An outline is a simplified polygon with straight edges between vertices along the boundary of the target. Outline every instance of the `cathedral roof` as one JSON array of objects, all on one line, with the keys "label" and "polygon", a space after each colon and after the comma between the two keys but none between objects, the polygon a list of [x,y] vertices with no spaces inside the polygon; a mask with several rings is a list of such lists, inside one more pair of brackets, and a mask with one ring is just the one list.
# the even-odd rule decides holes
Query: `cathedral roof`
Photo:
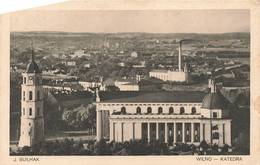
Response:
[{"label": "cathedral roof", "polygon": [[157,92],[137,91],[113,91],[109,92],[105,91],[100,91],[99,94],[101,102],[114,103],[201,103],[206,93],[202,91],[163,91]]},{"label": "cathedral roof", "polygon": [[204,98],[202,102],[202,107],[200,108],[211,109],[221,109],[223,108],[219,97],[217,93],[208,93]]}]

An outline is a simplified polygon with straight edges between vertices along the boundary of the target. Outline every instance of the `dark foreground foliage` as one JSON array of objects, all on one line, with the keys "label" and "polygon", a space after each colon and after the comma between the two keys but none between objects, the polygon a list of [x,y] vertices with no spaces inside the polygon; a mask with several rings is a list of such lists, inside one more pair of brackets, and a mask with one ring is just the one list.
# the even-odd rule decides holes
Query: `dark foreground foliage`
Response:
[{"label": "dark foreground foliage", "polygon": [[85,142],[79,141],[73,141],[73,139],[69,140],[70,139],[66,139],[62,141],[55,140],[55,142],[49,141],[30,147],[26,146],[16,152],[11,152],[11,155],[169,155],[169,147],[163,142],[157,140],[148,143],[147,140],[142,139],[138,140],[132,140],[121,143],[112,141],[113,142],[107,142],[104,140],[98,141],[100,142],[92,141]]},{"label": "dark foreground foliage", "polygon": [[[62,141],[47,141],[31,147],[26,146],[22,148],[16,152],[12,151],[9,153],[12,155],[178,155],[180,154],[191,155],[195,153],[202,154],[216,155],[220,155],[233,154],[227,151],[230,146],[226,145],[220,147],[215,144],[211,147],[203,140],[198,147],[192,144],[181,143],[177,143],[173,146],[169,146],[165,143],[161,141],[157,140],[149,142],[145,139],[132,140],[124,142],[123,143],[114,141],[108,142],[103,139],[99,142],[95,141],[87,141],[87,142],[65,139]],[[238,147],[236,149],[239,154],[247,154]]]}]

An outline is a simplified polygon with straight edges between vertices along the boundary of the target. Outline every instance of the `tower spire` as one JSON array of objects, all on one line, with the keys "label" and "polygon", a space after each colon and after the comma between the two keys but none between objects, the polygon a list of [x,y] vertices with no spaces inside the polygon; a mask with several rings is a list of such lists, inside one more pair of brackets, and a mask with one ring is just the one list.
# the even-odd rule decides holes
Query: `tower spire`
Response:
[{"label": "tower spire", "polygon": [[34,62],[34,53],[33,42],[31,42],[31,46],[32,52],[31,57],[31,61]]},{"label": "tower spire", "polygon": [[178,59],[179,65],[178,63],[179,72],[181,72],[181,63],[182,49],[182,39],[179,43],[179,61]]}]

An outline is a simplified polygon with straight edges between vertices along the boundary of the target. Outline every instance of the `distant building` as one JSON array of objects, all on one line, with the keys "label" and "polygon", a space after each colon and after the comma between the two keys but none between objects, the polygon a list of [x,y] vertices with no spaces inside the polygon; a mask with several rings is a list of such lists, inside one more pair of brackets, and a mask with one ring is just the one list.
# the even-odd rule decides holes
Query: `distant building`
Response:
[{"label": "distant building", "polygon": [[145,68],[145,61],[141,61],[140,64],[136,65],[133,65],[134,68]]},{"label": "distant building", "polygon": [[53,54],[52,56],[56,58],[59,58],[59,54]]},{"label": "distant building", "polygon": [[105,36],[104,47],[109,48],[110,46],[110,44],[107,38]]},{"label": "distant building", "polygon": [[181,60],[182,48],[182,44],[180,41],[179,50],[179,69],[177,71],[167,70],[153,70],[149,72],[149,77],[154,77],[160,79],[164,81],[179,82],[189,82],[189,73],[186,63],[183,71],[181,68]]},{"label": "distant building", "polygon": [[65,64],[68,66],[75,66],[76,64],[76,62],[74,61],[69,61]]},{"label": "distant building", "polygon": [[125,63],[124,62],[120,62],[119,64],[118,62],[118,66],[125,67]]},{"label": "distant building", "polygon": [[90,88],[95,87],[100,87],[104,86],[102,84],[102,80],[103,82],[102,78],[96,78],[94,79],[83,79],[79,81],[79,83],[83,88],[85,90],[90,90]]},{"label": "distant building", "polygon": [[90,68],[92,66],[90,65],[92,64],[88,63],[83,66],[86,68]]},{"label": "distant building", "polygon": [[114,83],[116,87],[118,87],[120,91],[139,91],[139,87],[136,81],[137,80],[131,79],[123,79],[121,80],[116,80]]},{"label": "distant building", "polygon": [[131,57],[135,58],[139,57],[138,56],[137,52],[132,52],[131,55]]},{"label": "distant building", "polygon": [[71,91],[71,89],[70,85],[60,84],[44,84],[43,87],[44,90],[47,91]]}]

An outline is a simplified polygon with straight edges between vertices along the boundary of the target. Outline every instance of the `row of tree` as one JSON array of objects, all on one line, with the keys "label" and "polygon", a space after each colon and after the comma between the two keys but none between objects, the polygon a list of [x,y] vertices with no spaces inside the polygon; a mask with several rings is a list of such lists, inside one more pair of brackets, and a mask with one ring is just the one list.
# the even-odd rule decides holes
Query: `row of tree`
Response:
[{"label": "row of tree", "polygon": [[[184,143],[177,144],[171,149],[167,144],[162,141],[157,140],[149,142],[145,139],[132,140],[121,143],[122,142],[114,142],[116,141],[106,142],[103,138],[100,142],[94,141],[90,141],[86,142],[69,140],[70,139],[65,139],[62,141],[49,141],[28,147],[26,146],[17,152],[11,152],[11,155],[176,155],[180,152],[194,152],[198,149],[195,145],[183,144]],[[206,151],[209,147],[205,141],[201,141],[200,148]]]}]

